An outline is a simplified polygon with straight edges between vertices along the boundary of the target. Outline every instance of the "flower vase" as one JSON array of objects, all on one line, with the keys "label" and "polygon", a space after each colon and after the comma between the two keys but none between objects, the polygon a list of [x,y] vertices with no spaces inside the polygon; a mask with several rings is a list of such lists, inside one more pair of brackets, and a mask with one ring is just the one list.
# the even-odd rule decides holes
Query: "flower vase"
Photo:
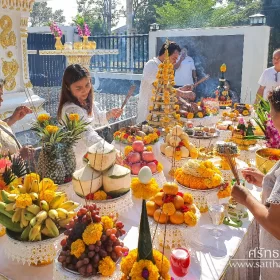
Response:
[{"label": "flower vase", "polygon": [[55,45],[55,49],[58,50],[62,50],[63,49],[63,45],[61,41],[61,37],[55,37],[56,40]]},{"label": "flower vase", "polygon": [[83,36],[83,49],[89,49],[90,48],[89,39],[88,41],[88,36]]}]

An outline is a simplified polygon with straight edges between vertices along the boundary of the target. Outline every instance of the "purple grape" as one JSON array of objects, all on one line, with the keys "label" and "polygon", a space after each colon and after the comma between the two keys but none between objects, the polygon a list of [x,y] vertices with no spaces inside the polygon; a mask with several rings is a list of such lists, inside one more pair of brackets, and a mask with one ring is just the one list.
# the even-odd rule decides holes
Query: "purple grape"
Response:
[{"label": "purple grape", "polygon": [[62,263],[66,260],[66,256],[59,256],[58,259],[59,262]]},{"label": "purple grape", "polygon": [[93,258],[94,263],[99,263],[100,259],[100,258],[99,254],[95,254],[95,256]]},{"label": "purple grape", "polygon": [[85,266],[86,265],[89,264],[89,258],[84,258],[83,262]]},{"label": "purple grape", "polygon": [[76,264],[76,268],[78,269],[84,265],[83,260],[79,260]]},{"label": "purple grape", "polygon": [[95,255],[95,251],[91,251],[88,253],[88,257],[91,258]]},{"label": "purple grape", "polygon": [[105,258],[107,256],[107,252],[104,250],[100,250],[99,254],[101,258]]},{"label": "purple grape", "polygon": [[95,246],[95,252],[99,252],[100,248],[99,246]]},{"label": "purple grape", "polygon": [[92,244],[88,246],[88,248],[91,252],[92,251],[95,249],[95,245],[93,244]]},{"label": "purple grape", "polygon": [[86,272],[89,274],[90,274],[94,271],[93,270],[92,264],[88,264],[86,268]]}]

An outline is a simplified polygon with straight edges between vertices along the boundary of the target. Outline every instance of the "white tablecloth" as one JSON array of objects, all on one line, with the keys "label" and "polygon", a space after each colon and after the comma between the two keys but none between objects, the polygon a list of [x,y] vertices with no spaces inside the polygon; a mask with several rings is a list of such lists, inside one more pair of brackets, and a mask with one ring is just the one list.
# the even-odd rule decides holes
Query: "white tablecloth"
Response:
[{"label": "white tablecloth", "polygon": [[[224,279],[244,279],[249,280],[249,278],[242,278],[238,277],[232,278],[242,271],[239,269],[230,271],[233,268],[228,267],[229,261],[238,251],[243,248],[242,253],[242,258],[246,258],[245,253],[248,252],[248,237],[257,232],[253,232],[249,233],[248,230],[257,230],[252,226],[253,220],[253,216],[249,212],[249,218],[244,220],[243,227],[238,229],[223,225],[219,226],[223,234],[216,245],[214,238],[208,233],[213,227],[207,213],[202,215],[200,233],[197,237],[197,242],[191,246],[191,265],[188,275],[183,279],[190,280],[214,280],[221,279],[227,269],[226,275]],[[51,280],[53,276],[53,264],[42,267],[35,267],[24,265],[8,259],[4,254],[2,249],[5,242],[7,242],[7,236],[0,237],[0,273],[14,280]],[[131,250],[137,247],[138,226],[140,218],[141,208],[141,200],[134,200],[135,205],[130,211],[119,218],[124,223],[128,233],[125,238],[125,243]],[[260,190],[251,186],[252,193],[258,198],[260,197]],[[201,248],[197,243],[203,242],[204,246]],[[243,238],[246,244],[241,244]],[[254,276],[252,280],[258,279]],[[170,252],[166,251],[167,256]]]}]

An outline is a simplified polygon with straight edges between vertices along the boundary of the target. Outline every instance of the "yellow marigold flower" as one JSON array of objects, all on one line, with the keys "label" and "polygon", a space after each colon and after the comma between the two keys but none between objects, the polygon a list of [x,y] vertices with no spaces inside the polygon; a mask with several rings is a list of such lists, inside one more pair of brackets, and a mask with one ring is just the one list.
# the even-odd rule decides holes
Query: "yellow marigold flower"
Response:
[{"label": "yellow marigold flower", "polygon": [[238,104],[239,103],[235,103],[234,105],[234,109],[236,109]]},{"label": "yellow marigold flower", "polygon": [[121,270],[125,275],[129,275],[130,272],[132,268],[134,263],[135,263],[137,259],[138,251],[139,250],[135,249],[128,252],[130,253],[125,257],[122,258],[121,263]]},{"label": "yellow marigold flower", "polygon": [[[152,118],[152,115],[150,114],[148,114],[147,119],[149,122]],[[142,138],[141,137],[141,139],[142,139]]]},{"label": "yellow marigold flower", "polygon": [[47,124],[46,129],[50,134],[52,134],[56,133],[59,129],[59,127],[58,126],[48,125]]},{"label": "yellow marigold flower", "polygon": [[190,112],[187,114],[187,119],[193,119],[194,117],[194,113]]},{"label": "yellow marigold flower", "polygon": [[177,112],[179,109],[179,105],[174,105],[174,108]]},{"label": "yellow marigold flower", "polygon": [[198,112],[197,115],[198,118],[203,118],[204,117],[202,112]]},{"label": "yellow marigold flower", "polygon": [[163,170],[163,165],[160,163],[158,163],[157,167],[157,171],[160,172]]},{"label": "yellow marigold flower", "polygon": [[157,87],[158,85],[158,81],[157,80],[153,82],[154,87]]},{"label": "yellow marigold flower", "polygon": [[149,279],[154,280],[159,279],[160,275],[159,274],[159,270],[151,261],[147,260],[141,260],[139,261],[134,263],[129,275],[131,278],[132,279],[139,280],[143,279],[142,274],[143,270],[145,269],[148,271]]},{"label": "yellow marigold flower", "polygon": [[107,195],[106,192],[105,192],[101,190],[100,190],[94,193],[94,200],[105,200],[107,199]]},{"label": "yellow marigold flower", "polygon": [[163,206],[163,211],[166,215],[170,216],[174,214],[176,211],[176,209],[173,203],[171,202],[167,203],[164,203]]},{"label": "yellow marigold flower", "polygon": [[173,87],[175,84],[175,82],[173,81],[170,83]]},{"label": "yellow marigold flower", "polygon": [[79,121],[80,117],[79,118],[79,114],[69,114],[69,120],[72,121]]},{"label": "yellow marigold flower", "polygon": [[220,68],[220,71],[224,73],[224,71],[225,73],[227,69],[226,64],[222,64]]},{"label": "yellow marigold flower", "polygon": [[51,118],[50,117],[48,114],[40,114],[37,119],[39,121],[37,122],[42,122],[47,121]]},{"label": "yellow marigold flower", "polygon": [[[160,272],[161,276],[167,275],[169,271],[170,267],[170,263],[168,259],[160,252],[156,250],[153,250],[153,254],[155,262],[156,265]],[[166,279],[164,276],[163,279]]]},{"label": "yellow marigold flower", "polygon": [[231,188],[229,184],[226,188],[220,190],[217,195],[219,199],[225,198],[230,196],[231,194]]},{"label": "yellow marigold flower", "polygon": [[178,119],[180,119],[180,114],[175,114],[175,118]]},{"label": "yellow marigold flower", "polygon": [[138,178],[132,178],[131,184],[131,188],[134,196],[137,198],[145,199],[149,199],[151,197],[156,195],[159,191],[159,187],[155,179],[153,177],[148,184],[142,184]]},{"label": "yellow marigold flower", "polygon": [[194,200],[192,194],[188,193],[184,193],[183,198],[184,198],[184,202],[188,204],[193,204]]},{"label": "yellow marigold flower", "polygon": [[149,110],[152,111],[154,109],[153,106],[149,106]]},{"label": "yellow marigold flower", "polygon": [[104,230],[111,229],[113,228],[114,224],[113,220],[108,216],[103,216],[101,217],[101,221],[103,224],[103,228]]},{"label": "yellow marigold flower", "polygon": [[184,220],[187,225],[193,227],[191,226],[195,226],[197,223],[197,218],[195,214],[191,211],[187,211],[189,212],[185,212],[184,215]]},{"label": "yellow marigold flower", "polygon": [[77,258],[78,258],[84,253],[85,249],[85,245],[83,241],[84,240],[78,239],[76,241],[71,244],[71,255],[73,255]]},{"label": "yellow marigold flower", "polygon": [[168,114],[170,112],[169,108],[164,108],[164,113]]},{"label": "yellow marigold flower", "polygon": [[55,192],[51,190],[44,190],[46,191],[41,191],[39,195],[40,200],[44,200],[48,202],[49,204],[52,201],[55,196]]},{"label": "yellow marigold flower", "polygon": [[48,190],[56,191],[57,189],[57,185],[53,182],[54,181],[48,178],[43,178],[43,179],[39,184],[39,190],[43,191]]},{"label": "yellow marigold flower", "polygon": [[248,110],[250,110],[250,105],[249,104],[245,104],[245,108]]},{"label": "yellow marigold flower", "polygon": [[102,234],[103,230],[103,226],[101,224],[97,223],[93,223],[89,225],[88,225],[82,235],[84,243],[87,245],[95,244],[98,241],[100,241]]},{"label": "yellow marigold flower", "polygon": [[248,116],[249,115],[249,111],[247,110],[243,110],[242,114],[245,116]]},{"label": "yellow marigold flower", "polygon": [[32,199],[30,195],[28,194],[19,194],[21,195],[17,196],[16,201],[16,207],[19,208],[23,208],[23,209],[31,205],[32,205]]},{"label": "yellow marigold flower", "polygon": [[141,141],[142,139],[142,137],[140,136],[136,136],[136,140],[137,140]]},{"label": "yellow marigold flower", "polygon": [[124,150],[124,153],[126,157],[132,150],[133,152],[133,148],[130,146],[126,146]]},{"label": "yellow marigold flower", "polygon": [[116,269],[116,265],[114,261],[111,259],[112,258],[108,256],[101,260],[100,260],[98,268],[99,272],[103,275],[101,276],[109,276],[113,275]]},{"label": "yellow marigold flower", "polygon": [[153,150],[152,146],[147,146],[146,150],[149,151],[153,151]]}]

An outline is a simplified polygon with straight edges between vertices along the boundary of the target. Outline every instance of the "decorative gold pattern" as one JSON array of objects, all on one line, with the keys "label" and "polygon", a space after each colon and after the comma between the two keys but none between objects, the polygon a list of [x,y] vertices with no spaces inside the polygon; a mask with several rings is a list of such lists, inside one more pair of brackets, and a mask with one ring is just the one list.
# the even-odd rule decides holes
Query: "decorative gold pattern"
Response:
[{"label": "decorative gold pattern", "polygon": [[5,61],[2,59],[3,64],[2,69],[2,71],[5,77],[5,81],[4,88],[8,91],[12,91],[16,86],[16,81],[15,76],[17,75],[19,68],[19,66],[16,60],[14,59],[11,61]]},{"label": "decorative gold pattern", "polygon": [[13,30],[12,32],[12,24],[13,24],[12,20],[9,16],[5,15],[0,18],[0,27],[3,31],[0,34],[0,45],[5,49],[10,46],[16,46],[16,36],[14,32]]},{"label": "decorative gold pattern", "polygon": [[28,63],[27,46],[27,41],[24,37],[22,40],[22,53],[23,65],[24,79],[27,80],[29,79],[28,67]]},{"label": "decorative gold pattern", "polygon": [[13,56],[13,55],[12,51],[8,51],[7,53],[7,57],[12,58]]},{"label": "decorative gold pattern", "polygon": [[24,84],[25,88],[32,88],[33,86],[30,80],[28,82]]},{"label": "decorative gold pattern", "polygon": [[2,8],[3,9],[11,10],[22,11],[29,11],[29,13],[32,9],[33,5],[35,1],[33,0],[0,0],[0,5]]}]

